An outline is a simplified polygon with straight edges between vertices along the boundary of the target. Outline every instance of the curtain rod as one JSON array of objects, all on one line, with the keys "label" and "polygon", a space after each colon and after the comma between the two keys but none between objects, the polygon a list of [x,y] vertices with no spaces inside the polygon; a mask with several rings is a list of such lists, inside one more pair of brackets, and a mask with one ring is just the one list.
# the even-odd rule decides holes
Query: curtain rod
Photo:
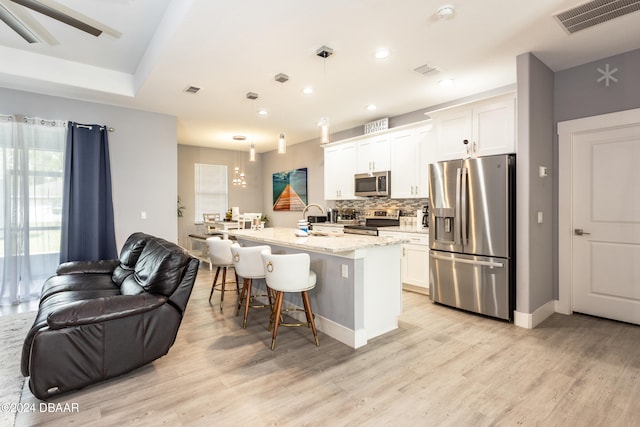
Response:
[{"label": "curtain rod", "polygon": [[[92,127],[91,125],[87,125],[79,124],[75,123],[76,127],[81,128],[92,129]],[[106,131],[113,132],[116,130],[112,127],[100,126],[100,130],[108,129]]]},{"label": "curtain rod", "polygon": [[[40,119],[40,125],[50,124],[55,125],[58,121],[54,120],[50,120]],[[100,129],[103,130],[105,129],[110,132],[115,132],[115,129],[112,127],[104,126],[100,126]],[[92,126],[75,123],[76,127],[90,129],[92,129]],[[11,119],[17,116],[1,114],[0,113],[0,117]],[[22,116],[24,121],[35,120],[35,118],[24,116]],[[62,121],[62,125],[66,127],[66,121]]]}]

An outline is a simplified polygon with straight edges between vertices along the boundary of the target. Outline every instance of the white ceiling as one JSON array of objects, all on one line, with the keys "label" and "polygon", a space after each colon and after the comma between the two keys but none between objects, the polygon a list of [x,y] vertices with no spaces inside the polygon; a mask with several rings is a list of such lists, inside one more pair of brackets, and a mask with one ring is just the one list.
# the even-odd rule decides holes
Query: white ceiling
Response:
[{"label": "white ceiling", "polygon": [[[568,36],[551,15],[584,2],[580,0],[399,0],[324,0],[320,2],[311,0],[55,0],[59,3],[122,33],[119,38],[104,34],[97,38],[24,8],[30,19],[39,22],[59,43],[29,44],[0,20],[0,86],[169,114],[178,117],[178,142],[186,144],[248,151],[252,137],[258,152],[274,150],[278,132],[285,131],[289,145],[319,137],[317,122],[322,115],[329,117],[332,132],[349,129],[377,119],[428,108],[473,94],[513,84],[516,80],[516,55],[531,51],[555,72],[640,47],[640,13],[634,13]],[[434,12],[446,2],[456,7],[454,18],[439,21]],[[374,53],[380,47],[389,48],[392,55],[385,60],[375,60]],[[314,52],[325,44],[336,53],[325,60]],[[412,70],[427,63],[440,71],[422,75]],[[287,74],[290,80],[282,85],[273,79],[278,72]],[[454,85],[443,89],[437,82],[444,78],[454,78]],[[195,96],[183,92],[189,84],[202,88]],[[314,95],[305,95],[300,91],[306,84],[315,87]],[[230,137],[239,134],[249,135],[246,142],[234,142]],[[268,109],[268,117],[259,117],[255,112],[260,108]],[[254,102],[244,96],[250,91],[260,94]],[[379,107],[373,113],[364,107],[372,102]]]}]

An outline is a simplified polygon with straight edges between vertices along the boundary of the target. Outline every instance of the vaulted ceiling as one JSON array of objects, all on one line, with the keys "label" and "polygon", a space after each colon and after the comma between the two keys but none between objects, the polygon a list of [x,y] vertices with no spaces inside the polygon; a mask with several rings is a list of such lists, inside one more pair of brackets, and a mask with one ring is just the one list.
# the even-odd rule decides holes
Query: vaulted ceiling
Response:
[{"label": "vaulted ceiling", "polygon": [[[569,35],[552,15],[583,3],[575,0],[460,0],[448,3],[456,9],[451,17],[440,19],[435,12],[448,1],[420,0],[325,0],[321,2],[309,0],[39,0],[39,3],[90,19],[105,30],[98,38],[10,0],[0,0],[1,4],[39,35],[41,42],[29,43],[5,23],[0,21],[0,86],[168,114],[178,117],[178,143],[247,151],[252,139],[258,152],[274,150],[278,132],[286,132],[289,145],[318,137],[317,121],[325,115],[329,118],[332,132],[352,128],[374,120],[426,108],[474,94],[513,84],[516,80],[516,55],[531,51],[555,72],[640,47],[640,13],[635,12]],[[315,52],[324,45],[335,52],[325,59]],[[391,54],[385,59],[374,58],[379,48],[387,48]],[[415,71],[425,64],[436,69],[425,74]],[[282,84],[273,78],[281,72],[290,78]],[[201,88],[195,95],[184,91],[189,85]],[[259,94],[257,100],[246,99],[247,91]],[[451,78],[454,84],[441,87],[440,80]],[[246,141],[233,141],[233,135],[247,135]],[[303,94],[303,87],[313,86],[314,94]],[[378,107],[373,112],[365,108],[372,103]],[[263,117],[256,113],[262,108],[269,113]]]}]

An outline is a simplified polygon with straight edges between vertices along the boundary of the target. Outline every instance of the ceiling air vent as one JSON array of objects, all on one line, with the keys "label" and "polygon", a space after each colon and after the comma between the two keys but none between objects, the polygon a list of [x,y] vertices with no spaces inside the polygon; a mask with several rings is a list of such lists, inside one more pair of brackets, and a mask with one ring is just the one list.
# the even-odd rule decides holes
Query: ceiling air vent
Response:
[{"label": "ceiling air vent", "polygon": [[573,8],[553,15],[565,31],[569,34],[579,31],[640,10],[640,0],[594,0]]},{"label": "ceiling air vent", "polygon": [[184,90],[186,93],[195,94],[201,89],[198,87],[193,86],[189,86],[184,89]]},{"label": "ceiling air vent", "polygon": [[423,65],[418,67],[413,70],[423,75],[428,75],[426,74],[432,73],[434,74],[438,72],[436,68],[426,64]]}]

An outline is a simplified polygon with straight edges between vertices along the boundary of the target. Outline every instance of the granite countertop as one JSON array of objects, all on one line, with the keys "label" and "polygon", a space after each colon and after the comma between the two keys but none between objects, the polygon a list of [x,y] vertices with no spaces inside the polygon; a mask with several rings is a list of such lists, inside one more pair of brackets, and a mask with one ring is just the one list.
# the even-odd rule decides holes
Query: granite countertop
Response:
[{"label": "granite countertop", "polygon": [[380,246],[398,245],[406,242],[403,238],[389,237],[367,236],[348,234],[340,234],[330,233],[326,235],[317,235],[311,234],[306,237],[299,237],[295,235],[296,229],[288,228],[266,228],[262,230],[230,230],[229,234],[235,236],[239,239],[244,239],[267,244],[271,244],[302,249],[308,251],[330,253],[340,253]]}]

